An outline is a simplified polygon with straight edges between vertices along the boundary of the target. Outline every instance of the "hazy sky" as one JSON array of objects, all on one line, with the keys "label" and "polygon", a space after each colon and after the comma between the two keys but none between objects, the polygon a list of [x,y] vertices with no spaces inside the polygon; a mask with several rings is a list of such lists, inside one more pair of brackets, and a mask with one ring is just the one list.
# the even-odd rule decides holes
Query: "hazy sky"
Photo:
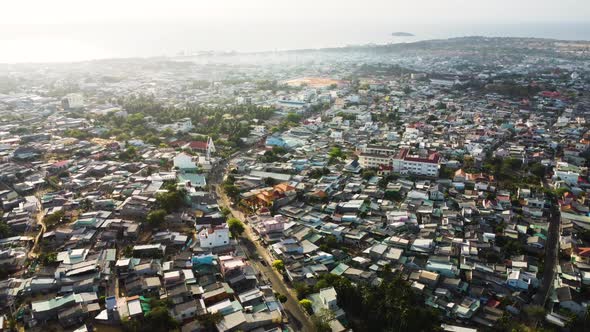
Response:
[{"label": "hazy sky", "polygon": [[0,22],[33,24],[42,23],[68,23],[140,20],[174,20],[178,19],[199,20],[207,22],[256,21],[274,22],[291,21],[314,21],[323,20],[343,22],[366,21],[381,22],[393,20],[409,23],[447,22],[451,21],[470,22],[510,22],[514,23],[536,21],[586,21],[590,19],[590,1],[581,0],[403,0],[208,0],[18,0],[7,0],[2,3],[0,14]]},{"label": "hazy sky", "polygon": [[3,0],[0,7],[0,62],[59,61],[83,60],[96,58],[164,55],[205,50],[228,50],[249,51],[337,46],[355,44],[392,42],[391,31],[406,31],[414,33],[421,39],[471,35],[544,37],[568,39],[590,39],[590,0],[289,0],[35,0]]}]

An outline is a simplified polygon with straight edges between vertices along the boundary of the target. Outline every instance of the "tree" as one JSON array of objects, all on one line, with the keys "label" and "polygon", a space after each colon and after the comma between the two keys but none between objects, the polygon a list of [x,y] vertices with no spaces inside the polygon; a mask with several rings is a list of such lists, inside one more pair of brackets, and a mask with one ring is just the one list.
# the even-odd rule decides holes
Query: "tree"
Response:
[{"label": "tree", "polygon": [[284,273],[285,267],[284,262],[281,260],[274,260],[272,264],[272,267],[276,269],[278,271],[282,273],[283,271]]},{"label": "tree", "polygon": [[11,229],[10,228],[5,222],[1,221],[0,222],[0,238],[4,238],[8,237],[11,233]]},{"label": "tree", "polygon": [[286,295],[282,294],[278,294],[277,297],[278,300],[282,303],[288,302],[287,301],[288,299]]},{"label": "tree", "polygon": [[147,217],[146,220],[150,226],[155,227],[157,227],[161,225],[165,220],[165,218],[167,214],[166,210],[162,209],[158,209],[150,212]]},{"label": "tree", "polygon": [[424,299],[413,291],[410,285],[400,275],[396,274],[387,282],[383,282],[378,287],[362,282],[354,285],[347,278],[330,274],[325,274],[320,277],[318,282],[323,279],[322,285],[334,287],[338,295],[338,304],[349,316],[355,318],[350,320],[352,330],[359,331],[431,331],[438,330],[440,323],[440,317],[437,312],[423,305]]},{"label": "tree", "polygon": [[264,179],[264,182],[267,187],[271,187],[275,185],[275,180],[273,179],[274,178],[268,177]]},{"label": "tree", "polygon": [[293,112],[289,112],[286,117],[286,121],[294,123],[296,123],[300,122],[302,117],[298,114]]},{"label": "tree", "polygon": [[531,322],[536,322],[542,320],[545,315],[545,309],[541,306],[533,305],[529,305],[524,308],[524,311],[528,320]]},{"label": "tree", "polygon": [[167,192],[158,193],[156,196],[156,200],[161,207],[169,213],[171,213],[179,209],[184,206],[186,192],[184,189],[178,190],[176,189],[175,185],[170,187]]},{"label": "tree", "polygon": [[287,149],[283,147],[279,146],[275,146],[272,148],[272,152],[276,155],[283,155],[287,153]]},{"label": "tree", "polygon": [[330,174],[330,170],[326,167],[322,167],[324,168],[315,168],[310,170],[308,174],[309,177],[314,179],[318,179],[325,175],[326,175]]},{"label": "tree", "polygon": [[572,323],[570,327],[572,331],[589,331],[590,329],[590,306],[588,306],[585,311],[583,315],[579,315]]},{"label": "tree", "polygon": [[330,158],[331,159],[345,158],[345,156],[340,147],[334,146],[336,147],[332,147],[329,152],[328,155]]},{"label": "tree", "polygon": [[530,169],[531,173],[538,177],[539,179],[543,179],[545,175],[546,169],[546,168],[543,164],[536,162],[531,165],[530,164]]},{"label": "tree", "polygon": [[375,176],[376,174],[376,172],[374,170],[370,169],[366,169],[362,171],[361,175],[363,179],[368,180]]},{"label": "tree", "polygon": [[121,152],[120,151],[119,157],[121,160],[126,161],[132,160],[136,158],[137,156],[137,148],[133,146],[129,146],[127,149]]},{"label": "tree", "polygon": [[122,252],[124,257],[129,258],[133,256],[133,247],[129,245],[125,247]]},{"label": "tree", "polygon": [[384,198],[390,200],[398,202],[400,202],[403,198],[402,194],[398,191],[388,191],[386,192],[385,193]]},{"label": "tree", "polygon": [[238,199],[240,194],[240,189],[239,191],[238,187],[231,183],[224,183],[223,185],[223,189],[227,196],[234,201]]},{"label": "tree", "polygon": [[562,198],[565,193],[572,192],[567,188],[562,187],[555,190],[555,194],[557,198]]},{"label": "tree", "polygon": [[222,207],[221,209],[221,213],[225,216],[227,217],[227,216],[231,215],[231,211],[230,209],[226,207]]},{"label": "tree", "polygon": [[65,212],[62,210],[58,210],[60,211],[57,211],[44,217],[44,222],[46,225],[47,226],[51,226],[57,223],[61,222],[61,221],[65,215]]},{"label": "tree", "polygon": [[303,299],[309,294],[311,290],[309,286],[306,283],[302,282],[295,282],[293,286],[297,294],[298,299]]},{"label": "tree", "polygon": [[323,242],[320,246],[320,250],[324,251],[328,251],[331,249],[338,249],[339,247],[338,241],[336,237],[331,234],[329,234],[324,237],[322,242]]},{"label": "tree", "polygon": [[88,198],[84,198],[86,199],[81,200],[79,205],[81,210],[86,211],[90,211],[88,210],[92,209],[92,203]]},{"label": "tree", "polygon": [[178,322],[171,316],[169,311],[166,306],[157,306],[145,315],[145,326],[154,331],[170,331],[178,328]]},{"label": "tree", "polygon": [[443,164],[439,170],[439,176],[440,178],[449,179],[453,179],[454,173],[454,171],[450,168],[449,168],[444,165]]},{"label": "tree", "polygon": [[303,299],[299,301],[299,305],[305,309],[309,314],[311,314],[313,313],[312,308],[312,302],[308,299]]},{"label": "tree", "polygon": [[57,262],[57,253],[55,252],[44,252],[40,255],[39,259],[42,265],[46,266],[51,265]]},{"label": "tree", "polygon": [[199,317],[199,321],[203,324],[203,327],[210,331],[215,331],[217,330],[216,325],[223,320],[224,316],[219,312],[214,312],[216,313],[208,313],[204,315]]},{"label": "tree", "polygon": [[235,218],[230,218],[227,223],[231,234],[235,238],[239,236],[244,232],[245,228],[243,224],[239,219]]},{"label": "tree", "polygon": [[317,332],[331,332],[332,330],[329,323],[336,318],[333,312],[327,309],[323,308],[319,311],[319,312],[312,316],[312,321],[314,325]]}]

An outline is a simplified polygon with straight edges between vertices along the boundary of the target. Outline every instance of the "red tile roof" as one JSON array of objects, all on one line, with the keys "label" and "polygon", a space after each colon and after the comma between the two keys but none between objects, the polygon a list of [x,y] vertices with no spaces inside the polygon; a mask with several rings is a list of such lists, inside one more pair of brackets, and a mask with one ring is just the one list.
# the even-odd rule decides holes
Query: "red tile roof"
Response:
[{"label": "red tile roof", "polygon": [[208,144],[207,142],[197,141],[192,141],[188,143],[188,146],[190,149],[205,150],[207,149]]}]

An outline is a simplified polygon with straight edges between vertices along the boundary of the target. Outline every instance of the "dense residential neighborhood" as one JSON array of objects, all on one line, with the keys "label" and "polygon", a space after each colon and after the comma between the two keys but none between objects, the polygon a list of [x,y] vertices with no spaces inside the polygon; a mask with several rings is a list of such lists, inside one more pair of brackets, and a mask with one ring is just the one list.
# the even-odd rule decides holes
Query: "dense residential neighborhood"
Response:
[{"label": "dense residential neighborhood", "polygon": [[[535,39],[474,37],[410,44],[304,51],[278,53],[246,55],[227,54],[145,59],[108,60],[52,65],[0,65],[0,111],[0,330],[151,331],[471,331],[544,329],[549,330],[587,330],[590,325],[590,203],[587,198],[590,188],[590,77],[589,44]],[[526,45],[528,54],[517,51]]]}]

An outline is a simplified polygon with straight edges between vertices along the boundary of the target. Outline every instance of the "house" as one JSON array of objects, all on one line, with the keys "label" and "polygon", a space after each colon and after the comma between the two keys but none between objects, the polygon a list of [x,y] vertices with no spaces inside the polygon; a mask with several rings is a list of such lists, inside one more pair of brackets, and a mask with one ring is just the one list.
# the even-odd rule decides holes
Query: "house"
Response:
[{"label": "house", "polygon": [[242,194],[243,199],[242,200],[243,204],[254,210],[265,207],[279,207],[286,204],[296,198],[296,188],[285,182],[276,185],[271,188],[265,188],[261,190],[257,190]]},{"label": "house", "polygon": [[338,311],[340,308],[338,307],[337,300],[337,294],[334,288],[332,287],[327,287],[329,288],[324,288],[320,290],[319,295],[323,307],[334,312]]},{"label": "house", "polygon": [[170,310],[172,317],[178,321],[184,321],[196,317],[197,313],[204,314],[204,304],[202,299],[198,299],[199,303],[194,299],[189,301],[181,303],[175,304]]},{"label": "house", "polygon": [[572,259],[573,262],[586,264],[590,265],[590,247],[574,247],[574,249],[571,255]]},{"label": "house", "polygon": [[436,285],[437,285],[440,278],[440,275],[437,273],[424,270],[420,271],[418,277],[418,281],[423,284],[428,285],[431,289],[435,289]]},{"label": "house", "polygon": [[[70,295],[59,297],[55,297],[48,300],[43,301],[31,302],[31,310],[33,318],[39,321],[46,321],[53,318],[56,318],[58,313],[66,309],[73,307],[77,304],[84,303],[84,298],[79,294],[70,294]],[[64,314],[64,319],[66,322],[69,318],[79,316],[73,313],[70,316],[69,312],[68,314]],[[74,311],[78,312],[78,309],[74,309]]]},{"label": "house", "polygon": [[198,152],[205,153],[209,155],[215,152],[216,150],[212,140],[209,136],[207,142],[199,141],[192,141],[187,143],[183,146],[182,147],[183,149],[187,149],[193,152]]},{"label": "house", "polygon": [[183,152],[181,152],[173,158],[173,163],[174,167],[184,172],[196,171],[197,170],[197,166],[195,162],[193,161],[193,157]]},{"label": "house", "polygon": [[72,165],[70,160],[61,160],[63,161],[59,161],[52,164],[48,167],[48,171],[52,173],[58,173],[65,170]]},{"label": "house", "polygon": [[225,223],[217,226],[212,226],[206,227],[201,229],[198,234],[199,244],[201,248],[213,248],[217,247],[226,246],[230,243],[229,234],[229,226]]},{"label": "house", "polygon": [[260,235],[266,235],[272,233],[282,233],[285,228],[286,218],[281,215],[276,215],[272,218],[266,219],[256,224],[255,230],[257,230]]},{"label": "house", "polygon": [[165,252],[166,246],[165,246],[161,244],[147,244],[145,245],[137,245],[133,246],[133,253],[134,257],[159,257],[163,256]]},{"label": "house", "polygon": [[58,315],[58,319],[60,323],[63,327],[68,327],[79,324],[83,323],[88,316],[88,311],[85,305],[80,303],[76,303],[75,305],[59,312]]},{"label": "house", "polygon": [[275,135],[273,135],[266,138],[265,145],[269,147],[287,147],[287,143],[282,137]]},{"label": "house", "polygon": [[544,248],[545,244],[545,239],[539,236],[531,236],[527,238],[527,245],[537,248],[541,249]]},{"label": "house", "polygon": [[445,277],[455,277],[459,275],[459,269],[453,264],[449,262],[444,262],[436,261],[432,259],[429,259],[426,266],[426,270],[437,273]]},{"label": "house", "polygon": [[528,290],[533,287],[538,287],[538,281],[535,274],[528,272],[522,271],[518,269],[513,269],[508,273],[507,278],[507,284],[511,287],[517,289],[524,290]]},{"label": "house", "polygon": [[242,329],[242,326],[246,324],[246,318],[245,314],[241,311],[237,311],[227,315],[226,314],[220,322],[216,324],[216,327],[219,332],[229,332],[236,331]]},{"label": "house", "polygon": [[555,289],[555,293],[556,293],[559,306],[568,310],[569,310],[577,315],[581,315],[585,313],[586,308],[576,301],[572,295],[571,288],[567,286],[566,286]]}]

